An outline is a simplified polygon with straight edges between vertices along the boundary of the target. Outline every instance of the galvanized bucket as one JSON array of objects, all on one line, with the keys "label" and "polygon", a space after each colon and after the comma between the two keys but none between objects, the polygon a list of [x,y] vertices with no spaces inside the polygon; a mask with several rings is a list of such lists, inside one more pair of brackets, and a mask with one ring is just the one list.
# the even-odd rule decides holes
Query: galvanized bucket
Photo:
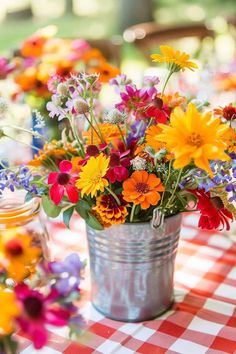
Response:
[{"label": "galvanized bucket", "polygon": [[181,222],[181,215],[179,214],[165,219],[163,226],[154,230],[149,223],[128,223],[120,225],[115,225],[102,231],[97,231],[87,226],[87,233],[89,246],[92,288],[91,290],[92,302],[95,308],[107,317],[116,320],[128,322],[134,322],[143,321],[155,318],[170,308],[173,302],[173,283],[174,263],[178,244]]}]

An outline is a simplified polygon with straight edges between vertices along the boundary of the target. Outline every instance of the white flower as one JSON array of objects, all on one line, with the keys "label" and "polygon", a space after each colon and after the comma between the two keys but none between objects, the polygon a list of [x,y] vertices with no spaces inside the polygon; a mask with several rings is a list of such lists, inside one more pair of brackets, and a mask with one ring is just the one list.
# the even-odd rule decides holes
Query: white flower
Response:
[{"label": "white flower", "polygon": [[130,161],[132,162],[130,162],[134,170],[145,170],[147,164],[145,159],[142,158],[138,156],[136,157],[135,158]]},{"label": "white flower", "polygon": [[106,117],[105,115],[104,121],[114,124],[119,124],[124,122],[126,117],[126,115],[118,110],[118,109],[115,108],[107,112]]},{"label": "white flower", "polygon": [[38,110],[33,110],[33,114],[35,115],[36,125],[35,123],[34,128],[39,129],[43,128],[45,126],[45,122],[44,118]]},{"label": "white flower", "polygon": [[7,99],[3,97],[0,97],[0,117],[2,117],[8,112],[9,108],[9,104]]}]

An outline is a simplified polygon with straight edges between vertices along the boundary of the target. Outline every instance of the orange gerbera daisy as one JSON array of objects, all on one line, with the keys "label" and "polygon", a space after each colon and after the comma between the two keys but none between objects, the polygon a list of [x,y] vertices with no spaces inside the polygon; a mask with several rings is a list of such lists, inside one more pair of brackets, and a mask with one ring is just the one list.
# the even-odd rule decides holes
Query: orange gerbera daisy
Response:
[{"label": "orange gerbera daisy", "polygon": [[51,158],[57,163],[58,163],[63,160],[71,158],[68,156],[74,155],[78,152],[77,151],[70,143],[64,143],[60,141],[53,140],[49,143],[44,145],[43,149],[38,152],[39,153],[35,155],[33,160],[29,161],[28,165],[35,166],[41,166],[45,164],[48,160],[50,158]]},{"label": "orange gerbera daisy", "polygon": [[105,61],[105,59],[101,52],[98,49],[94,48],[90,50],[85,52],[82,59],[87,65],[92,66],[96,66],[100,64],[98,63]]},{"label": "orange gerbera daisy", "polygon": [[[115,145],[117,141],[122,138],[121,137],[120,132],[117,126],[118,125],[107,123],[99,123],[98,126],[103,138],[105,143],[107,144],[111,143]],[[83,132],[83,136],[86,140],[86,144],[89,145],[98,145],[102,143],[102,142],[99,136],[93,131],[93,143],[92,140],[91,128],[90,127],[88,131]],[[94,127],[98,130],[96,126]]]},{"label": "orange gerbera daisy", "polygon": [[21,47],[21,53],[23,57],[38,57],[42,56],[44,50],[44,46],[48,39],[42,36],[34,35],[33,36],[29,38],[24,41]]},{"label": "orange gerbera daisy", "polygon": [[93,66],[87,70],[91,74],[95,74],[95,73],[99,74],[99,81],[103,83],[105,83],[109,82],[110,79],[116,77],[119,73],[120,75],[120,70],[116,67],[111,65],[105,61],[101,61],[97,66]]},{"label": "orange gerbera daisy", "polygon": [[165,94],[161,96],[161,98],[163,102],[164,105],[166,105],[172,109],[178,106],[180,106],[186,103],[187,101],[185,97],[181,96],[180,96],[178,92],[174,92],[176,93],[165,95]]},{"label": "orange gerbera daisy", "polygon": [[142,209],[148,209],[152,205],[157,205],[160,199],[160,192],[164,192],[164,187],[161,182],[160,178],[157,178],[155,174],[148,174],[146,171],[143,170],[139,171],[134,171],[130,178],[123,182],[123,192],[122,192],[124,200],[128,202],[131,202],[137,205],[140,205]]},{"label": "orange gerbera daisy", "polygon": [[17,301],[14,292],[8,289],[0,288],[0,306],[1,310],[0,323],[0,336],[4,336],[12,333],[14,329],[14,321],[20,314],[20,309],[17,303]]},{"label": "orange gerbera daisy", "polygon": [[31,245],[32,239],[30,235],[21,233],[16,230],[8,230],[1,233],[0,242],[0,263],[3,268],[7,271],[9,277],[13,279],[17,282],[22,281],[29,273],[32,268],[36,263],[39,258],[41,252],[40,249]]},{"label": "orange gerbera daisy", "polygon": [[93,208],[100,217],[103,223],[110,226],[114,224],[121,224],[125,222],[126,217],[128,214],[127,208],[123,205],[118,205],[114,198],[110,195],[100,195],[96,200],[96,206]]},{"label": "orange gerbera daisy", "polygon": [[178,50],[175,51],[171,46],[165,45],[161,45],[160,48],[162,54],[152,54],[151,57],[152,58],[154,62],[167,63],[170,67],[172,71],[176,71],[176,72],[181,70],[183,71],[187,68],[193,71],[193,69],[198,68],[198,66],[193,62],[188,60],[190,56],[187,53],[183,52],[181,52]]}]

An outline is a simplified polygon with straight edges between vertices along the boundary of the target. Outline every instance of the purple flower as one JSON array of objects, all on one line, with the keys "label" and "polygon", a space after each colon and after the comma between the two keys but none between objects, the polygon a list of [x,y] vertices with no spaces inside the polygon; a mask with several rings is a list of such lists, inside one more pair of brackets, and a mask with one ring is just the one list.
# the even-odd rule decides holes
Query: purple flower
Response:
[{"label": "purple flower", "polygon": [[79,291],[79,287],[81,278],[81,271],[85,266],[84,262],[82,262],[77,254],[73,253],[65,258],[65,260],[61,262],[53,262],[49,263],[49,269],[52,274],[57,276],[56,281],[54,286],[60,294],[64,296],[69,294],[74,291]]},{"label": "purple flower", "polygon": [[54,75],[49,79],[48,84],[48,90],[53,93],[55,94],[57,91],[57,87],[60,82],[61,84],[62,78],[58,75]]},{"label": "purple flower", "polygon": [[132,81],[130,79],[129,80],[125,74],[121,74],[119,75],[118,75],[114,78],[110,79],[109,83],[110,85],[115,87],[115,91],[118,93],[121,93],[119,92],[124,91],[126,85],[131,84],[132,84]]},{"label": "purple flower", "polygon": [[159,78],[156,76],[145,76],[144,79],[144,85],[146,88],[147,92],[149,96],[153,96],[157,94],[157,90],[155,86],[160,82]]},{"label": "purple flower", "polygon": [[33,194],[38,194],[38,192],[37,188],[35,184],[32,184],[33,180],[33,177],[30,171],[26,166],[23,165],[14,171],[10,169],[8,169],[0,170],[0,194],[6,189],[8,189],[13,192],[17,189],[24,189],[29,192]]}]

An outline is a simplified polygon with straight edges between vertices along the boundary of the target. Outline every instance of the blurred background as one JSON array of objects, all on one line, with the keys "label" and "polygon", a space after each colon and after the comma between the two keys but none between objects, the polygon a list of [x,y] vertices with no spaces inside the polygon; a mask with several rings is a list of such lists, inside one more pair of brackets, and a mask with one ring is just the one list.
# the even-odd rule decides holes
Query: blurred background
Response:
[{"label": "blurred background", "polygon": [[20,42],[39,28],[53,24],[58,27],[58,36],[91,39],[109,38],[117,45],[123,43],[121,57],[123,66],[126,60],[143,61],[142,52],[134,50],[140,47],[135,40],[142,40],[145,35],[143,27],[134,34],[127,30],[132,26],[141,23],[152,22],[156,24],[158,29],[173,26],[186,25],[204,23],[207,29],[214,31],[215,39],[215,50],[221,61],[231,61],[235,51],[235,44],[236,0],[202,0],[196,1],[190,0],[70,0],[0,0],[0,51],[3,53],[18,46]]},{"label": "blurred background", "polygon": [[[57,38],[81,39],[88,40],[91,47],[99,49],[108,62],[120,68],[121,72],[126,74],[139,85],[145,75],[158,75],[162,81],[166,74],[165,69],[150,62],[150,54],[159,51],[159,45],[167,43],[173,45],[175,49],[186,51],[197,63],[199,67],[198,73],[186,72],[171,80],[170,87],[171,91],[178,90],[188,97],[210,102],[218,105],[236,101],[236,0],[230,0],[115,0],[0,0],[0,55],[9,58],[18,53],[22,43],[39,29],[49,26],[48,31],[55,31]],[[25,120],[29,123],[20,123],[27,115],[32,116],[32,95],[26,95],[20,102],[15,100],[16,105],[16,111],[5,117],[5,121],[26,125],[32,123],[31,119]],[[0,96],[7,95],[10,80],[3,80],[0,76]],[[109,100],[113,94],[108,86],[104,91],[105,100]],[[0,155],[9,150],[5,139],[4,144],[0,144]],[[39,103],[41,98],[39,93],[33,99]],[[45,113],[46,100],[41,111]],[[14,98],[12,91],[7,97]],[[61,48],[61,56],[64,48]]]}]

